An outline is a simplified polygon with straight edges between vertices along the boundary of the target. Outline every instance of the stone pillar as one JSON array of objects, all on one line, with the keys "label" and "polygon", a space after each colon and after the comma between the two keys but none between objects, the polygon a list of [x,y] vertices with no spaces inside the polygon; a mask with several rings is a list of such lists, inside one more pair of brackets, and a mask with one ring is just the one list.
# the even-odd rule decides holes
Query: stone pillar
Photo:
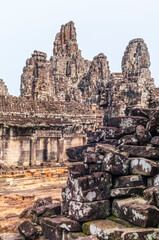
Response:
[{"label": "stone pillar", "polygon": [[30,161],[29,165],[31,166],[35,166],[36,164],[36,138],[35,137],[31,137],[30,140]]},{"label": "stone pillar", "polygon": [[57,140],[57,162],[62,163],[64,160],[64,154],[65,150],[64,143],[64,138],[61,138]]}]

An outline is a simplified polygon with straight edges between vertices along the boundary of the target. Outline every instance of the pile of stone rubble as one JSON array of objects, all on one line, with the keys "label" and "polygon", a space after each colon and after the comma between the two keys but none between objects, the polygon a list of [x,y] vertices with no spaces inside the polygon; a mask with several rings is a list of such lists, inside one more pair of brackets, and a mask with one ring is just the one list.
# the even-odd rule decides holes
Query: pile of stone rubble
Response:
[{"label": "pile of stone rubble", "polygon": [[[74,239],[83,240],[104,240],[108,239],[115,240],[130,240],[159,239],[159,228],[157,228],[159,223],[159,167],[158,163],[159,159],[159,110],[145,109],[132,109],[127,112],[127,116],[121,117],[111,117],[105,116],[104,121],[104,126],[91,133],[87,145],[71,148],[67,150],[68,159],[72,164],[69,169],[67,187],[62,190],[62,198],[63,200],[61,204],[52,204],[50,199],[40,200],[35,203],[29,210],[33,221],[37,226],[28,221],[24,221],[19,227],[20,234],[26,239],[35,239],[68,240]],[[44,236],[40,239],[39,233]],[[40,224],[41,228],[36,227]]]}]

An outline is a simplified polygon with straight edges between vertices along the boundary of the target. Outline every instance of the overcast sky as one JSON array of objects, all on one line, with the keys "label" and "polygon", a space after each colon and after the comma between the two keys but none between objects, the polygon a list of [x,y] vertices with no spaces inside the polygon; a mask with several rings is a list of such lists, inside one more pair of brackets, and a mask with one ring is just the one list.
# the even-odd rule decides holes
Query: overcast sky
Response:
[{"label": "overcast sky", "polygon": [[154,77],[156,86],[159,86],[159,0],[0,0],[0,76],[5,82],[8,87],[10,94],[19,96],[20,92],[20,80],[23,68],[25,65],[26,59],[30,57],[34,50],[46,52],[49,59],[52,54],[53,47],[53,43],[56,33],[59,32],[61,25],[66,23],[71,20],[75,22],[75,26],[77,31],[77,39],[79,47],[82,51],[83,57],[90,60],[101,51],[107,56],[110,66],[111,72],[121,72],[121,60],[126,47],[129,41],[134,38],[143,38],[147,45],[149,50],[151,61],[151,69],[152,77]]}]

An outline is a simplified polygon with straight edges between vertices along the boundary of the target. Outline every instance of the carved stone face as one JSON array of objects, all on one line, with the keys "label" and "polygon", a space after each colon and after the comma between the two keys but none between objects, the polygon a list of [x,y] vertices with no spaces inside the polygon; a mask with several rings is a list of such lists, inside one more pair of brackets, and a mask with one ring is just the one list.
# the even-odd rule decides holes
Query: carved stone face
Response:
[{"label": "carved stone face", "polygon": [[147,47],[146,45],[142,39],[135,39],[131,41],[130,40],[129,44],[126,49],[124,55],[122,59],[122,71],[124,78],[137,77],[139,77],[141,74],[145,69],[149,70],[150,64],[150,58]]}]

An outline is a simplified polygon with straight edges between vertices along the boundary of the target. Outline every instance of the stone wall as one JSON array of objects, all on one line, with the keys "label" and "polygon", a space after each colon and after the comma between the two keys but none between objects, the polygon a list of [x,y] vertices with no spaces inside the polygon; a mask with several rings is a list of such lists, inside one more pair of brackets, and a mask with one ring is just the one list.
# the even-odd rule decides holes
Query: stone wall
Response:
[{"label": "stone wall", "polygon": [[66,159],[66,149],[73,146],[82,145],[87,142],[87,134],[101,124],[102,122],[104,112],[99,110],[90,110],[81,104],[65,102],[43,101],[35,101],[32,99],[27,99],[22,97],[2,96],[0,98],[0,105],[1,109],[0,114],[0,154],[1,166],[4,164],[10,166],[28,166],[48,164],[53,165],[57,163],[63,164]]}]

